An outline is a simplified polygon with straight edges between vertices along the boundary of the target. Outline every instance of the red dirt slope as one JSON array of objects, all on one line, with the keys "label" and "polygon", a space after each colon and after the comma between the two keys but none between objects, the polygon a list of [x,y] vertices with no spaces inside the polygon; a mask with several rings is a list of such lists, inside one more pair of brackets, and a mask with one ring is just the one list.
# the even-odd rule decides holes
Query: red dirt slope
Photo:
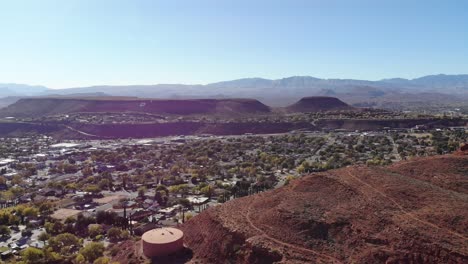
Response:
[{"label": "red dirt slope", "polygon": [[310,175],[294,181],[282,188],[257,195],[238,199],[208,210],[192,219],[183,226],[187,246],[193,250],[193,263],[401,263],[468,263],[468,156],[447,155],[409,161],[386,167],[351,167]]}]

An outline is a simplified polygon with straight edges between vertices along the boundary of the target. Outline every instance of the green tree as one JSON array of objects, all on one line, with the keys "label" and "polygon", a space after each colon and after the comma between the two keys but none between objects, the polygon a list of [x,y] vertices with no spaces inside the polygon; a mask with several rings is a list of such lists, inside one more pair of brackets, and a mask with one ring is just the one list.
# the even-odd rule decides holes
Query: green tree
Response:
[{"label": "green tree", "polygon": [[159,185],[154,189],[158,192],[159,191],[163,191],[167,194],[165,195],[169,195],[169,191],[167,187],[164,185],[161,184]]},{"label": "green tree", "polygon": [[79,264],[83,264],[87,263],[87,262],[84,256],[80,253],[75,257],[74,263]]},{"label": "green tree", "polygon": [[144,197],[147,190],[148,189],[144,186],[140,186],[142,187],[139,187],[137,193],[138,191],[138,196],[140,197]]},{"label": "green tree", "polygon": [[296,168],[297,172],[301,174],[303,173],[310,172],[310,164],[306,161],[305,161],[301,163],[301,165]]},{"label": "green tree", "polygon": [[285,180],[285,181],[284,185],[288,185],[291,181],[295,179],[295,178],[297,178],[292,175],[288,175]]},{"label": "green tree", "polygon": [[69,190],[73,190],[74,191],[78,189],[78,185],[75,183],[68,183],[65,187],[65,189]]},{"label": "green tree", "polygon": [[94,238],[101,234],[102,234],[103,230],[101,226],[102,225],[96,224],[92,224],[88,226],[88,233],[90,238]]},{"label": "green tree", "polygon": [[45,232],[41,232],[38,236],[38,240],[41,241],[45,242],[46,241],[49,239],[50,239],[50,235],[49,234]]},{"label": "green tree", "polygon": [[94,261],[93,264],[108,264],[110,263],[110,259],[106,257],[100,257]]},{"label": "green tree", "polygon": [[22,260],[27,264],[32,264],[45,263],[45,256],[44,251],[41,250],[33,247],[28,247],[28,248],[21,252]]},{"label": "green tree", "polygon": [[111,184],[110,180],[108,179],[102,179],[98,184],[99,188],[102,189],[108,189]]},{"label": "green tree", "polygon": [[87,177],[92,175],[93,173],[92,168],[90,167],[86,167],[81,170],[81,171],[84,177]]},{"label": "green tree", "polygon": [[37,217],[39,213],[39,210],[37,208],[31,207],[26,207],[23,211],[23,215],[27,217]]},{"label": "green tree", "polygon": [[92,242],[88,244],[80,250],[80,254],[82,254],[87,261],[92,263],[93,262],[97,259],[103,256],[103,254],[105,250],[105,248],[103,244],[98,242]]},{"label": "green tree", "polygon": [[101,188],[100,190],[99,186],[95,185],[90,185],[86,186],[84,190],[87,192],[89,192],[93,194],[94,195],[99,193],[100,191],[101,193]]},{"label": "green tree", "polygon": [[48,244],[51,249],[55,252],[58,253],[63,256],[69,256],[75,253],[79,248],[81,244],[80,239],[74,235],[69,233],[63,233],[49,239]]},{"label": "green tree", "polygon": [[186,222],[190,220],[192,217],[193,219],[193,214],[189,213],[186,213],[185,216],[184,222]]},{"label": "green tree", "polygon": [[120,240],[122,235],[122,231],[121,229],[116,227],[113,227],[109,229],[107,233],[108,239],[113,242],[118,241]]},{"label": "green tree", "polygon": [[214,189],[209,185],[206,186],[200,189],[200,192],[204,195],[210,198],[211,198],[211,197],[214,193]]},{"label": "green tree", "polygon": [[47,201],[40,204],[38,208],[40,213],[42,216],[46,216],[52,214],[53,212],[53,205],[52,203]]},{"label": "green tree", "polygon": [[182,198],[178,200],[178,203],[182,205],[183,207],[187,208],[191,208],[191,203],[188,199],[184,198]]},{"label": "green tree", "polygon": [[0,228],[0,236],[6,236],[10,235],[11,231],[8,227],[9,226],[1,225]]},{"label": "green tree", "polygon": [[130,238],[130,234],[128,230],[123,230],[121,234],[121,239],[124,240],[128,240]]},{"label": "green tree", "polygon": [[55,221],[57,222],[46,222],[44,225],[44,227],[49,234],[54,235],[60,234],[63,230],[64,228],[63,224],[59,221]]},{"label": "green tree", "polygon": [[11,214],[10,214],[8,219],[9,225],[19,225],[20,223],[20,218],[18,216]]},{"label": "green tree", "polygon": [[178,193],[182,194],[186,193],[189,188],[190,187],[186,184],[180,184],[178,185],[174,185],[169,187],[169,191],[172,193]]}]

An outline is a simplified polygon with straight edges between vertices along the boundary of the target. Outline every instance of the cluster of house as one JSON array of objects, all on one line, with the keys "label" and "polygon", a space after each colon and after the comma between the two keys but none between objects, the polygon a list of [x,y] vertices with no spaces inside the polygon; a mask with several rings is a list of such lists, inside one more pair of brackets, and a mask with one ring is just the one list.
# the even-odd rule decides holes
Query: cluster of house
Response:
[{"label": "cluster of house", "polygon": [[[58,143],[42,148],[40,153],[32,153],[27,155],[17,156],[0,159],[0,172],[7,181],[0,183],[0,191],[6,191],[14,187],[20,187],[31,190],[12,200],[0,200],[0,209],[23,203],[53,201],[57,208],[51,217],[60,221],[76,217],[80,214],[87,216],[94,216],[101,211],[116,213],[119,216],[127,218],[134,234],[141,235],[146,231],[156,227],[177,225],[184,217],[188,210],[177,204],[169,206],[162,206],[154,199],[154,195],[148,195],[139,198],[137,190],[141,185],[135,185],[126,189],[122,188],[123,184],[120,179],[114,177],[113,183],[117,190],[102,192],[97,194],[84,191],[57,187],[49,187],[49,182],[61,181],[72,183],[84,176],[81,172],[71,173],[59,173],[52,175],[48,173],[50,168],[72,156],[77,163],[89,158],[89,152],[99,148],[88,144],[68,143]],[[17,254],[28,247],[44,248],[44,243],[36,238],[44,229],[39,222],[32,229],[33,234],[23,235],[21,230],[16,231],[12,228],[12,234],[4,241],[0,241],[0,247],[7,250],[0,250],[1,258],[7,258],[13,254]],[[27,163],[35,168],[36,172],[25,178],[19,183],[14,182],[14,177],[22,172],[16,165]],[[204,209],[212,202],[207,197],[195,196],[187,197],[191,204],[200,210]],[[94,167],[98,172],[108,171],[114,176],[115,166],[103,163],[95,162]],[[134,143],[140,145],[162,143],[148,140]],[[149,182],[144,185],[153,191],[156,186],[157,182]],[[115,146],[110,143],[104,148],[108,148],[121,146],[121,142],[115,142]],[[184,142],[184,137],[175,137],[172,142]]]}]

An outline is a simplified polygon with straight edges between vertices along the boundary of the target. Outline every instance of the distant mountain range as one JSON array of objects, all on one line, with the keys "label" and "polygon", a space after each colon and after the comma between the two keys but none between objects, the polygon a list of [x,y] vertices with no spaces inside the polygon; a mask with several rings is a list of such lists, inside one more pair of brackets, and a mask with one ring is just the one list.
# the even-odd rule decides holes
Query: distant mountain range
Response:
[{"label": "distant mountain range", "polygon": [[16,96],[14,97],[35,96],[89,94],[94,95],[99,94],[117,96],[135,96],[147,98],[193,99],[200,98],[255,98],[267,104],[277,106],[284,106],[307,96],[320,95],[337,97],[348,103],[356,105],[381,106],[386,104],[403,103],[433,102],[438,103],[464,103],[468,98],[468,74],[460,75],[448,75],[440,74],[426,76],[410,80],[401,78],[385,79],[378,81],[357,80],[349,79],[323,79],[306,76],[296,76],[274,80],[259,78],[250,78],[200,85],[168,84],[144,85],[112,86],[97,86],[62,89],[51,89],[41,86],[32,86],[17,84],[0,84],[0,97]]},{"label": "distant mountain range", "polygon": [[0,83],[0,97],[15,96],[32,96],[36,95],[50,91],[51,90],[46,87],[42,86],[36,86],[20,84],[6,83]]}]

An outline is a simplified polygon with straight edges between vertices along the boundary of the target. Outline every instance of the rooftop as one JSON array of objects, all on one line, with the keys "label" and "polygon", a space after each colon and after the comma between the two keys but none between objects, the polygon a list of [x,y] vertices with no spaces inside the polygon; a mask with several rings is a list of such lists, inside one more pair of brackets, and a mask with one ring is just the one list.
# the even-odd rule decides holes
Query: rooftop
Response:
[{"label": "rooftop", "polygon": [[49,147],[54,148],[72,148],[80,146],[80,144],[72,143],[60,143],[52,145]]}]

